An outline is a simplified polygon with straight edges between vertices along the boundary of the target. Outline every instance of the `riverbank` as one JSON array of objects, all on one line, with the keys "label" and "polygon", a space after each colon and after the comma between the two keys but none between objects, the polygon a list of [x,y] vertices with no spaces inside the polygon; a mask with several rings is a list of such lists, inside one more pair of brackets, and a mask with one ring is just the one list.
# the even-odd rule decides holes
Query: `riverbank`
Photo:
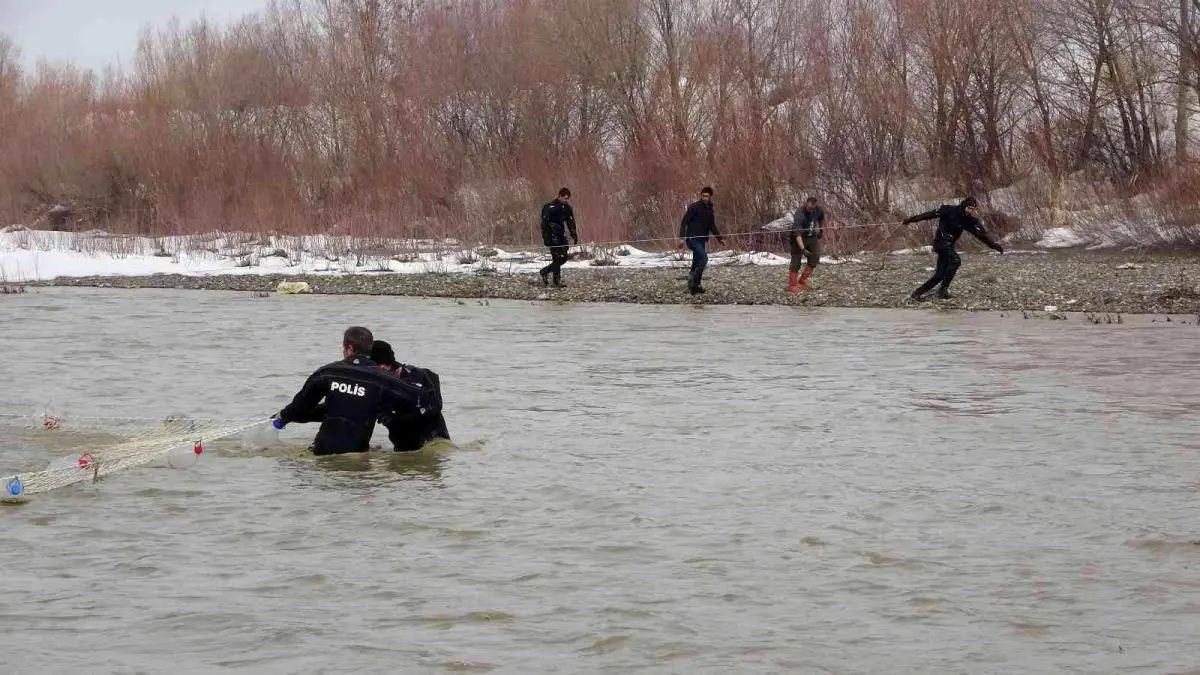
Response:
[{"label": "riverbank", "polygon": [[565,270],[565,288],[545,288],[535,274],[506,274],[492,271],[469,274],[419,273],[363,273],[342,275],[250,274],[199,276],[179,275],[60,277],[27,285],[83,286],[123,288],[165,288],[259,292],[273,292],[281,281],[303,281],[316,294],[363,294],[474,299],[500,299],[659,304],[730,304],[876,308],[931,307],[985,311],[1009,310],[1147,314],[1200,314],[1200,255],[1141,256],[1134,254],[1073,252],[1021,253],[1014,255],[963,254],[963,264],[952,287],[953,299],[916,303],[907,297],[930,273],[933,255],[918,252],[907,255],[870,256],[859,263],[820,266],[812,279],[812,288],[793,295],[786,292],[786,265],[727,265],[710,267],[705,276],[706,295],[692,296],[685,290],[686,262],[667,269],[623,269],[618,266]]}]

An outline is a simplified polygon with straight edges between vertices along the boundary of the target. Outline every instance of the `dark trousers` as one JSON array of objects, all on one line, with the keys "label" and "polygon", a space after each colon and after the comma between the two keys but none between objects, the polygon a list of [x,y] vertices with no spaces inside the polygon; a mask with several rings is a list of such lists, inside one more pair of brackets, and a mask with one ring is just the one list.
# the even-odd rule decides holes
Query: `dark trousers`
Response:
[{"label": "dark trousers", "polygon": [[369,451],[369,446],[376,422],[372,419],[367,422],[355,422],[342,418],[332,418],[325,417],[310,448],[314,455],[332,455],[365,452]]},{"label": "dark trousers", "polygon": [[692,261],[689,276],[689,288],[696,288],[701,286],[702,277],[707,265],[708,260],[708,256],[706,248],[707,243],[706,240],[698,238],[687,239],[687,245],[692,253]]},{"label": "dark trousers", "polygon": [[552,274],[555,284],[559,283],[561,278],[561,267],[569,260],[568,251],[569,247],[565,245],[559,246],[549,246],[552,258],[551,264],[545,267],[539,272],[544,279],[548,274]]},{"label": "dark trousers", "polygon": [[818,238],[814,236],[804,236],[802,239],[806,248],[802,251],[796,246],[793,240],[791,251],[791,261],[789,269],[792,272],[799,272],[807,259],[807,266],[814,267],[819,263],[820,257],[820,243]]},{"label": "dark trousers", "polygon": [[943,289],[948,289],[961,263],[960,255],[952,248],[945,248],[937,250],[937,262],[934,274],[921,286],[915,291],[913,295],[923,295],[940,284]]},{"label": "dark trousers", "polygon": [[407,423],[395,423],[389,430],[389,439],[393,445],[393,449],[398,452],[409,452],[419,450],[426,444],[435,439],[451,440],[442,412],[438,412],[432,419],[422,419]]}]

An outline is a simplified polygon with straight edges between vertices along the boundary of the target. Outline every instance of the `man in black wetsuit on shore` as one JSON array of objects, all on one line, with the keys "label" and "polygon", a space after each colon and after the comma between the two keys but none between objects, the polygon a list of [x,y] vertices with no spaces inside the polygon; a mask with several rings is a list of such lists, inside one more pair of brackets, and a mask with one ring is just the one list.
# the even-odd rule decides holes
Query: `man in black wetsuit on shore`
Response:
[{"label": "man in black wetsuit on shore", "polygon": [[575,245],[579,245],[579,240],[572,208],[569,203],[571,192],[564,186],[558,193],[558,197],[543,206],[541,216],[541,227],[544,244],[549,248],[552,258],[552,263],[539,271],[544,286],[549,284],[549,275],[553,275],[555,287],[562,287],[561,278],[561,268],[569,259],[568,252],[569,248],[566,236],[568,229]]},{"label": "man in black wetsuit on shore", "polygon": [[933,249],[937,255],[937,264],[933,276],[911,294],[911,299],[920,301],[935,286],[939,286],[937,297],[941,299],[950,299],[948,289],[961,263],[961,259],[955,249],[958,240],[964,230],[971,233],[992,249],[1003,254],[1004,248],[989,237],[977,215],[978,207],[974,197],[968,197],[957,205],[942,205],[931,211],[906,218],[902,223],[907,224],[937,218],[939,222],[933,241]]},{"label": "man in black wetsuit on shore", "polygon": [[411,384],[380,368],[369,358],[374,340],[370,331],[362,327],[352,327],[345,331],[343,338],[343,360],[324,365],[311,375],[289,405],[275,416],[277,429],[291,422],[321,421],[311,449],[315,455],[341,454],[367,451],[377,421],[421,413],[423,409],[440,409],[441,401],[437,393]]},{"label": "man in black wetsuit on shore", "polygon": [[[434,439],[451,440],[440,405],[436,408],[422,408],[379,420],[389,430],[389,439],[398,453],[418,450]],[[375,340],[370,357],[381,368],[411,385],[434,393],[438,401],[442,400],[439,376],[431,370],[397,362],[393,349],[389,343],[381,340]]]}]

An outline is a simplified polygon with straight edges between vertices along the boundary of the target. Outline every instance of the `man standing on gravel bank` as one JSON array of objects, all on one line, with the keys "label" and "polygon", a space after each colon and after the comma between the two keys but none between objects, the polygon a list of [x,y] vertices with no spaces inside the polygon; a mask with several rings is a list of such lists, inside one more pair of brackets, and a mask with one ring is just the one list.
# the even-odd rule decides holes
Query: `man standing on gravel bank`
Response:
[{"label": "man standing on gravel bank", "polygon": [[710,233],[715,236],[722,245],[726,241],[716,225],[712,202],[713,188],[705,186],[701,191],[699,200],[689,205],[681,222],[679,234],[680,240],[678,248],[682,249],[685,245],[692,251],[692,261],[688,281],[688,289],[691,294],[706,293],[701,283],[708,259],[707,244]]},{"label": "man standing on gravel bank", "polygon": [[[816,197],[809,197],[802,208],[797,210],[793,217],[793,225],[791,229],[791,262],[789,272],[789,283],[788,292],[797,293],[800,286],[808,287],[808,279],[819,262],[820,254],[819,240],[823,237],[823,224],[824,214]],[[807,263],[801,276],[800,269],[806,257]]]},{"label": "man standing on gravel bank", "polygon": [[965,229],[991,248],[1003,254],[1004,248],[989,237],[977,215],[978,211],[977,202],[974,197],[968,197],[956,205],[942,205],[931,211],[906,218],[902,224],[907,224],[937,218],[939,222],[933,241],[933,249],[937,254],[937,264],[933,276],[911,294],[911,299],[920,301],[936,285],[940,285],[936,296],[940,299],[950,299],[948,289],[962,261],[955,249],[957,241]]},{"label": "man standing on gravel bank", "polygon": [[559,190],[557,198],[543,206],[541,216],[541,227],[544,244],[549,247],[552,258],[552,263],[539,271],[544,286],[549,284],[548,276],[552,273],[555,287],[562,287],[560,269],[569,260],[566,233],[568,229],[575,245],[579,245],[579,240],[572,208],[569,203],[571,192],[565,186]]}]

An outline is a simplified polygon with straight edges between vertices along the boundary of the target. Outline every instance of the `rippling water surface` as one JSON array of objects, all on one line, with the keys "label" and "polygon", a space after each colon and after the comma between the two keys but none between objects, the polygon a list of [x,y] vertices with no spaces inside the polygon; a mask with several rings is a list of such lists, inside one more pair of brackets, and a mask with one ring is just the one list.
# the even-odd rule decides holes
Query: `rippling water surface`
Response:
[{"label": "rippling water surface", "polygon": [[[285,447],[254,454],[216,448],[193,470],[135,469],[0,510],[0,661],[13,673],[779,672],[798,673],[1180,673],[1200,667],[1200,384],[1200,327],[1135,320],[1119,326],[949,313],[714,307],[593,306],[359,297],[270,297],[198,292],[46,289],[0,300],[0,333],[5,375],[0,410],[23,413],[50,399],[63,415],[251,417],[280,409],[314,368],[339,356],[341,330],[359,322],[394,344],[400,358],[440,372],[457,449],[315,460],[299,450],[316,428],[288,427]],[[0,431],[0,475],[45,466],[60,438]]]}]

